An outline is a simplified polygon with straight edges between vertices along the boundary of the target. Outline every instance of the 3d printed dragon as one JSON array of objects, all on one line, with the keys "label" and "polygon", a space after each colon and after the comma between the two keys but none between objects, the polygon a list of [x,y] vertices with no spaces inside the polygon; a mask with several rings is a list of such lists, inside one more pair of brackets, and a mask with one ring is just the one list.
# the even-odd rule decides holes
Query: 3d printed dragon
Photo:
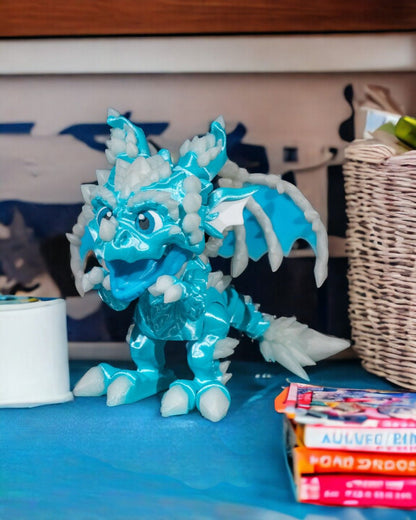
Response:
[{"label": "3d printed dragon", "polygon": [[[307,377],[303,367],[348,347],[347,341],[325,336],[290,318],[276,318],[260,312],[249,297],[240,295],[229,283],[244,270],[249,259],[257,260],[267,252],[272,270],[276,270],[297,239],[302,238],[310,244],[316,255],[315,276],[318,286],[326,279],[327,254],[327,234],[318,214],[295,186],[274,175],[250,174],[227,159],[224,122],[222,116],[212,123],[206,135],[188,140],[180,147],[178,160],[174,160],[168,150],[151,151],[143,131],[111,108],[107,118],[112,132],[105,151],[112,170],[97,170],[98,184],[81,186],[85,205],[68,238],[71,244],[71,266],[80,295],[95,288],[104,302],[116,310],[121,310],[137,299],[133,322],[127,335],[132,359],[138,370],[117,369],[104,362],[92,368],[83,376],[74,389],[76,396],[107,395],[107,404],[111,406],[134,402],[168,388],[162,399],[161,412],[163,416],[185,414],[196,408],[209,420],[218,421],[226,415],[231,400],[225,384],[231,376],[227,371],[230,362],[223,360],[232,354],[239,340],[228,337],[230,326],[258,341],[265,360],[278,362],[301,377]],[[167,340],[186,340],[188,364],[194,375],[194,380],[175,380],[173,373],[165,367],[164,347]],[[231,277],[211,270],[209,258],[219,255],[231,259]],[[85,273],[87,258],[93,252],[99,264]]]}]

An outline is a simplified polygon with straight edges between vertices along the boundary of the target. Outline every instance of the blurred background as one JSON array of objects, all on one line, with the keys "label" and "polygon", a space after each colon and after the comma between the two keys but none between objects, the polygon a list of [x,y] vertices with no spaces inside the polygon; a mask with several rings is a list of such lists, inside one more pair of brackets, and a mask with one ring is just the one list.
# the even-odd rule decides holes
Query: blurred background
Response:
[{"label": "blurred background", "polygon": [[[210,122],[222,113],[227,125],[230,158],[250,171],[281,175],[298,186],[320,214],[328,229],[330,254],[328,279],[321,289],[316,289],[313,274],[314,259],[310,250],[299,242],[276,274],[271,272],[266,259],[251,264],[234,283],[242,293],[251,295],[267,314],[294,316],[321,332],[349,338],[347,260],[345,250],[346,215],[342,167],[345,146],[363,136],[369,109],[384,101],[371,97],[371,86],[380,85],[385,96],[391,95],[402,114],[416,115],[416,10],[413,0],[392,2],[363,0],[342,3],[325,0],[312,2],[263,0],[250,2],[209,0],[205,2],[161,0],[149,2],[126,0],[59,3],[3,0],[0,5],[0,100],[0,293],[66,297],[71,357],[110,358],[128,355],[124,339],[131,317],[131,308],[119,314],[108,309],[93,292],[82,299],[76,293],[70,268],[69,247],[64,234],[72,229],[82,204],[80,184],[95,181],[95,170],[109,167],[103,154],[109,130],[106,124],[107,107],[114,108],[142,127],[154,145],[176,151],[185,139],[206,132]],[[259,355],[245,342],[237,355],[250,359]],[[227,271],[227,260],[215,260],[214,266]]]}]

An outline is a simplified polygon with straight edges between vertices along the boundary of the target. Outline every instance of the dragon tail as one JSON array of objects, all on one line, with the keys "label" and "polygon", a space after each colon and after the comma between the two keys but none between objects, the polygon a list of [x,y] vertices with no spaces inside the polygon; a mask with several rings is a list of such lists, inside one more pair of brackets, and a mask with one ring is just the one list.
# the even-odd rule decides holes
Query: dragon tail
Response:
[{"label": "dragon tail", "polygon": [[228,308],[231,316],[230,323],[236,329],[244,333],[249,337],[259,341],[260,350],[266,361],[277,362],[301,378],[308,380],[309,378],[303,367],[315,365],[317,361],[333,355],[345,349],[350,345],[349,341],[322,334],[297,321],[294,317],[283,317],[277,318],[259,311],[258,306],[252,303],[249,297],[240,295],[233,287],[228,287],[226,293],[228,300]]}]

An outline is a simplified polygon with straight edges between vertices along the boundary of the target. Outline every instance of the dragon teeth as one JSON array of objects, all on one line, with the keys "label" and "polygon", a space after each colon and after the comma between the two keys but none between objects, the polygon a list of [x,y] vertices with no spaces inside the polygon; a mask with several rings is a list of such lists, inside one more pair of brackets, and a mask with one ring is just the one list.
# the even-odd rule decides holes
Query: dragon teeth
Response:
[{"label": "dragon teeth", "polygon": [[96,266],[91,269],[91,271],[87,274],[91,282],[95,285],[102,283],[104,278],[104,273],[102,269]]},{"label": "dragon teeth", "polygon": [[82,277],[81,285],[84,292],[84,293],[88,292],[93,289],[94,285],[94,284],[90,278],[89,276],[89,272]]},{"label": "dragon teeth", "polygon": [[108,275],[103,279],[102,284],[102,286],[108,291],[112,290],[111,289],[110,284],[110,276]]}]

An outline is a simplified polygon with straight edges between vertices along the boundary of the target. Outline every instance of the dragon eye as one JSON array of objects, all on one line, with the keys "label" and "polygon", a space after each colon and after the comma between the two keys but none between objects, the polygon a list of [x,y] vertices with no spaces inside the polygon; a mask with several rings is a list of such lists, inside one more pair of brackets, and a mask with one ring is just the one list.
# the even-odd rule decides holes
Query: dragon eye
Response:
[{"label": "dragon eye", "polygon": [[161,218],[155,211],[148,210],[139,213],[136,220],[136,224],[139,230],[144,233],[149,234],[161,228],[163,224]]},{"label": "dragon eye", "polygon": [[109,208],[107,207],[103,207],[98,211],[97,216],[97,221],[99,225],[103,219],[110,220],[113,215],[113,211]]}]

